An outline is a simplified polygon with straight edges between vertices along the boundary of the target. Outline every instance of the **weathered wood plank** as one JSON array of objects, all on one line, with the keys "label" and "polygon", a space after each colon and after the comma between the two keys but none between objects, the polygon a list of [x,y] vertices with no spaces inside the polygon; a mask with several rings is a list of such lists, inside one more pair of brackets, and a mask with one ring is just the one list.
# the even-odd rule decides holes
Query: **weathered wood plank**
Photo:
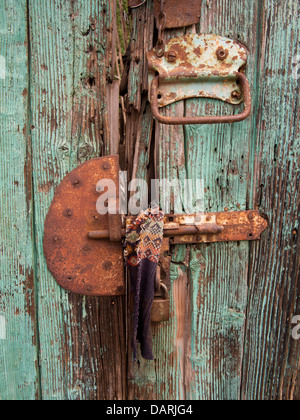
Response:
[{"label": "weathered wood plank", "polygon": [[[195,378],[189,386],[188,396],[193,399],[227,400],[240,398],[240,387],[247,299],[248,259],[249,247],[248,243],[229,243],[193,247],[191,254],[191,287],[192,291],[191,324],[192,331],[191,350],[191,363]],[[230,125],[200,126],[186,126],[185,133],[186,138],[187,170],[189,178],[204,180],[204,198],[206,211],[242,210],[248,208],[248,180],[251,144],[250,140],[251,130],[251,117],[244,122]],[[241,0],[234,2],[216,0],[212,2],[203,2],[201,22],[198,31],[202,33],[215,33],[244,43],[249,48],[249,58],[246,73],[252,87],[252,93],[255,102],[256,45],[258,3]],[[237,113],[239,110],[218,101],[188,100],[186,106],[186,115],[217,115]]]},{"label": "weathered wood plank", "polygon": [[38,340],[36,320],[36,289],[34,265],[34,250],[32,230],[33,215],[32,210],[31,173],[31,150],[28,121],[29,115],[29,105],[28,96],[29,88],[28,65],[27,18],[26,1],[3,0],[0,6],[0,193],[0,234],[1,238],[0,253],[0,400],[32,400],[39,396],[38,347]]},{"label": "weathered wood plank", "polygon": [[299,79],[293,77],[293,65],[294,57],[299,57],[300,26],[299,21],[300,7],[299,2],[282,2],[267,0],[261,5],[260,20],[260,45],[258,66],[259,76],[257,83],[259,87],[252,145],[255,156],[252,177],[254,195],[252,204],[263,210],[269,219],[270,225],[261,242],[251,246],[247,322],[242,390],[242,397],[246,399],[268,399],[300,400],[299,364],[300,356],[300,340],[296,341],[292,337],[292,318],[300,314],[299,287],[300,271],[299,240],[300,173],[299,168],[300,145],[299,124]]},{"label": "weathered wood plank", "polygon": [[31,59],[31,89],[34,189],[39,287],[39,323],[41,350],[42,395],[44,399],[122,399],[125,395],[126,362],[125,353],[124,299],[92,299],[70,294],[59,288],[48,271],[44,260],[42,244],[44,220],[55,190],[64,175],[85,160],[110,153],[110,131],[108,113],[105,97],[108,83],[113,82],[114,72],[113,58],[114,28],[114,2],[104,0],[86,1],[45,1],[30,1]]}]

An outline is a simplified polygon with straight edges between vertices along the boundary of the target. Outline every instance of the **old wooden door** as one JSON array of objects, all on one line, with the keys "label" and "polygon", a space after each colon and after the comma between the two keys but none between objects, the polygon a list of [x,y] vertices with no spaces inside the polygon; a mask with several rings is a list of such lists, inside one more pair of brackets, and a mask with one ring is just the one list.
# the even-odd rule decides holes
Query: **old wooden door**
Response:
[{"label": "old wooden door", "polygon": [[[0,7],[0,189],[1,228],[0,303],[0,399],[215,399],[300,399],[300,339],[292,331],[300,311],[299,288],[299,73],[299,2],[271,0],[203,0],[200,23],[196,26],[165,32],[166,38],[191,32],[213,33],[235,39],[247,45],[250,53],[247,69],[254,104],[251,119],[232,125],[171,127],[159,125],[153,119],[147,99],[146,52],[153,47],[156,37],[151,0],[132,10],[130,44],[123,66],[119,56],[120,46],[127,47],[126,22],[122,19],[125,2],[108,0],[2,0]],[[132,363],[130,317],[126,298],[86,298],[66,292],[57,285],[45,266],[42,245],[44,220],[55,190],[65,174],[87,159],[120,152],[123,169],[128,171],[128,178],[180,178],[203,179],[205,188],[205,210],[212,211],[258,209],[267,216],[270,226],[259,243],[229,243],[175,247],[172,251],[170,273],[171,320],[153,328],[155,361]],[[183,115],[232,113],[232,107],[211,100],[190,100],[168,107],[167,115]],[[118,94],[122,72],[122,99]],[[175,213],[186,210],[172,206]]]}]

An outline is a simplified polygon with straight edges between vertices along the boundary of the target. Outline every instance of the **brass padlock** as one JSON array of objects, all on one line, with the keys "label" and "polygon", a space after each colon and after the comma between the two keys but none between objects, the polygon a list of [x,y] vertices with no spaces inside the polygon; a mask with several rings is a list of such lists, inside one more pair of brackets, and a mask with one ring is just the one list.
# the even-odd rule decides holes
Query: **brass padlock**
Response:
[{"label": "brass padlock", "polygon": [[170,306],[170,302],[168,290],[166,286],[162,283],[160,283],[160,287],[159,291],[155,293],[154,299],[151,311],[151,321],[154,322],[164,322],[169,320]]}]

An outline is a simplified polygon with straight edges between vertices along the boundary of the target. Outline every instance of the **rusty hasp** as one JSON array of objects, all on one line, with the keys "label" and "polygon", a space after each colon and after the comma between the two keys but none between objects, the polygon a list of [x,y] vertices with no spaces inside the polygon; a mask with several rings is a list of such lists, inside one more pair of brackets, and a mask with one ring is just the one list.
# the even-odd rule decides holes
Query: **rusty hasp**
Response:
[{"label": "rusty hasp", "polygon": [[[228,38],[206,34],[189,34],[181,37],[172,39],[164,45],[164,53],[161,57],[157,55],[156,47],[148,53],[149,75],[149,96],[153,114],[158,121],[164,124],[202,124],[231,123],[241,121],[248,117],[251,111],[251,95],[249,83],[243,71],[246,66],[248,54],[246,47]],[[177,101],[196,97],[203,97],[221,100],[234,105],[240,105],[244,100],[244,111],[239,114],[224,116],[200,116],[179,118],[175,117],[166,117],[159,113],[159,109]]]},{"label": "rusty hasp", "polygon": [[268,225],[266,219],[261,216],[259,211],[252,210],[250,211],[238,211],[228,212],[206,213],[200,213],[193,215],[173,215],[167,217],[171,217],[172,224],[166,223],[165,228],[164,235],[169,238],[171,244],[207,243],[241,241],[250,241],[259,240],[262,233],[266,230]]},{"label": "rusty hasp", "polygon": [[[91,160],[81,165],[66,176],[57,189],[45,222],[44,239],[44,252],[48,267],[60,286],[68,290],[82,295],[105,296],[113,296],[125,294],[124,285],[123,252],[120,233],[120,217],[116,215],[100,215],[96,209],[96,203],[101,194],[95,189],[100,179],[109,179],[115,182],[118,198],[119,176],[119,156],[111,156]],[[94,241],[89,238],[87,232],[91,230],[108,230],[107,237],[99,241]]]},{"label": "rusty hasp", "polygon": [[157,23],[159,20],[159,15],[161,11],[161,2],[163,1],[163,5],[165,16],[165,28],[178,28],[188,26],[199,23],[201,12],[202,0],[184,0],[186,1],[179,0],[154,0],[154,13]]}]

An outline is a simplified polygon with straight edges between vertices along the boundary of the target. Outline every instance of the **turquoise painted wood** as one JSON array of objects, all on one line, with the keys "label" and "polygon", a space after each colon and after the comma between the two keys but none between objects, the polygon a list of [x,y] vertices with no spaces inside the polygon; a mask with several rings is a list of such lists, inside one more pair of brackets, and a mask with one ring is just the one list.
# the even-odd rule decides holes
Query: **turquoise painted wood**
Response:
[{"label": "turquoise painted wood", "polygon": [[[146,51],[152,49],[155,36],[152,0],[131,12],[132,27],[127,76],[125,158],[129,178],[156,178],[203,179],[205,211],[258,209],[269,218],[270,227],[259,243],[234,243],[175,247],[166,261],[170,263],[170,281],[171,317],[169,322],[153,327],[155,361],[132,363],[131,340],[132,307],[125,298],[85,298],[60,289],[46,268],[42,246],[44,220],[55,190],[65,174],[87,159],[108,154],[118,146],[119,139],[112,138],[113,90],[115,85],[116,1],[106,0],[18,0],[2,0],[0,7],[0,192],[0,400],[7,400],[186,399],[198,400],[257,399],[300,399],[300,340],[292,339],[293,317],[300,314],[299,283],[299,203],[300,191],[299,80],[295,76],[293,62],[299,55],[299,3],[294,1],[261,0],[203,0],[200,23],[192,27],[165,32],[166,38],[193,32],[223,35],[244,43],[249,49],[247,76],[250,82],[254,106],[251,118],[235,125],[170,127],[158,125],[152,118],[147,97]],[[232,107],[218,101],[197,99],[175,104],[162,111],[169,115],[183,115],[232,113]],[[175,196],[171,205],[174,212],[186,212]],[[161,205],[167,198],[162,191]]]},{"label": "turquoise painted wood", "polygon": [[3,0],[0,6],[0,160],[0,233],[1,237],[0,268],[0,400],[15,399],[19,400],[36,399],[39,395],[38,350],[38,330],[36,320],[35,266],[33,226],[34,222],[31,177],[31,147],[29,133],[29,74],[28,59],[27,14],[26,1]]}]

